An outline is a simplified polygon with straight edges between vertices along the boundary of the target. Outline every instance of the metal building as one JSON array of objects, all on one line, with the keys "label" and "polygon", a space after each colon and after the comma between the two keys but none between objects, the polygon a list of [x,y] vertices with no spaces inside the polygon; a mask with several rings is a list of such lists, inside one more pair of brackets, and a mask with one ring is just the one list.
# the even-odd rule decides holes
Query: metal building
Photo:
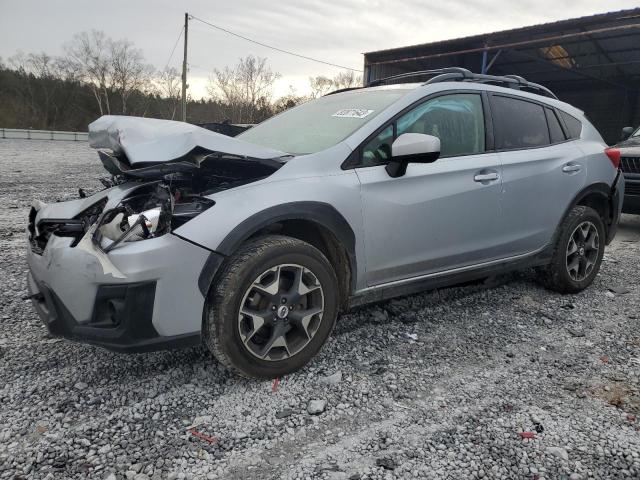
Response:
[{"label": "metal building", "polygon": [[614,143],[619,140],[622,127],[640,125],[640,8],[636,8],[504,31],[456,39],[366,53],[364,77],[366,82],[400,73],[454,66],[464,67],[476,72],[496,74],[515,74],[550,88],[561,99],[585,111],[608,143]]}]

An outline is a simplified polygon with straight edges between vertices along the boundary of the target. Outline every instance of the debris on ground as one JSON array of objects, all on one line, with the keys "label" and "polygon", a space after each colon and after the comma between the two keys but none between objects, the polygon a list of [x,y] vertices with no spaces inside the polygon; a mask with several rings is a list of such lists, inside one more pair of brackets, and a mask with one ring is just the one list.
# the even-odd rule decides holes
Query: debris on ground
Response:
[{"label": "debris on ground", "polygon": [[211,444],[219,442],[218,441],[217,437],[210,436],[198,431],[194,428],[192,428],[188,430],[191,435],[195,437],[205,441]]},{"label": "debris on ground", "polygon": [[622,295],[630,293],[630,291],[627,287],[623,286],[611,286],[607,289],[611,292],[617,295]]},{"label": "debris on ground", "polygon": [[275,378],[272,383],[272,388],[271,386],[272,393],[275,393],[277,391],[280,384],[280,380],[279,378]]}]

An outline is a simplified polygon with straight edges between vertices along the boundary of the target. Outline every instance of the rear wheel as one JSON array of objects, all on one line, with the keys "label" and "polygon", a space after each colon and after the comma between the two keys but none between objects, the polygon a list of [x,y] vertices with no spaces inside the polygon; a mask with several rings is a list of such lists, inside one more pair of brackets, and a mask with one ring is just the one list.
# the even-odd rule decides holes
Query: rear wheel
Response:
[{"label": "rear wheel", "polygon": [[337,314],[337,281],[333,269],[322,253],[314,247],[297,239],[279,236],[271,236],[258,239],[245,245],[229,260],[209,295],[204,325],[205,342],[221,363],[231,370],[243,376],[257,378],[273,378],[290,373],[304,366],[321,348],[334,326]]},{"label": "rear wheel", "polygon": [[541,282],[548,288],[563,293],[577,293],[590,285],[598,272],[604,255],[605,237],[604,225],[599,215],[594,209],[584,206],[575,206],[564,221],[555,246],[551,263],[541,270]]}]

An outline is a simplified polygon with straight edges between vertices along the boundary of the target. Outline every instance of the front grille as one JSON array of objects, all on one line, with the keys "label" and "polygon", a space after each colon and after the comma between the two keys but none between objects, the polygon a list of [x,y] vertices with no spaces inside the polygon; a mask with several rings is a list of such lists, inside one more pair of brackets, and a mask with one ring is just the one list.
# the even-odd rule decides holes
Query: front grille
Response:
[{"label": "front grille", "polygon": [[621,157],[621,168],[623,172],[627,173],[640,174],[640,157]]},{"label": "front grille", "polygon": [[35,220],[38,212],[32,206],[28,220],[29,241],[31,245],[31,249],[35,254],[42,255],[52,234],[61,237],[71,237],[74,239],[70,245],[71,247],[75,247],[84,235],[90,225],[96,222],[107,202],[106,197],[92,205],[71,219],[40,219],[36,229]]},{"label": "front grille", "polygon": [[636,183],[626,182],[625,187],[625,195],[640,196],[640,183]]}]

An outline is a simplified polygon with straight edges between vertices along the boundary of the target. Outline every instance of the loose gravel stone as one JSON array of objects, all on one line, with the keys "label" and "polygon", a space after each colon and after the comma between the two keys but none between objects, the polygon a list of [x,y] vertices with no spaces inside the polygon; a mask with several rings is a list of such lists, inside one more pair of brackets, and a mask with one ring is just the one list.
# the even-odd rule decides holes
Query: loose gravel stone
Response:
[{"label": "loose gravel stone", "polygon": [[551,455],[553,455],[562,460],[567,461],[568,461],[569,458],[568,453],[565,448],[557,447],[546,447],[546,452]]},{"label": "loose gravel stone", "polygon": [[310,400],[307,407],[307,412],[312,415],[317,415],[325,411],[326,405],[327,404],[326,400]]},{"label": "loose gravel stone", "polygon": [[342,380],[342,371],[338,371],[333,374],[325,377],[321,377],[319,380],[320,385],[321,384],[328,385],[335,385],[339,384]]}]

